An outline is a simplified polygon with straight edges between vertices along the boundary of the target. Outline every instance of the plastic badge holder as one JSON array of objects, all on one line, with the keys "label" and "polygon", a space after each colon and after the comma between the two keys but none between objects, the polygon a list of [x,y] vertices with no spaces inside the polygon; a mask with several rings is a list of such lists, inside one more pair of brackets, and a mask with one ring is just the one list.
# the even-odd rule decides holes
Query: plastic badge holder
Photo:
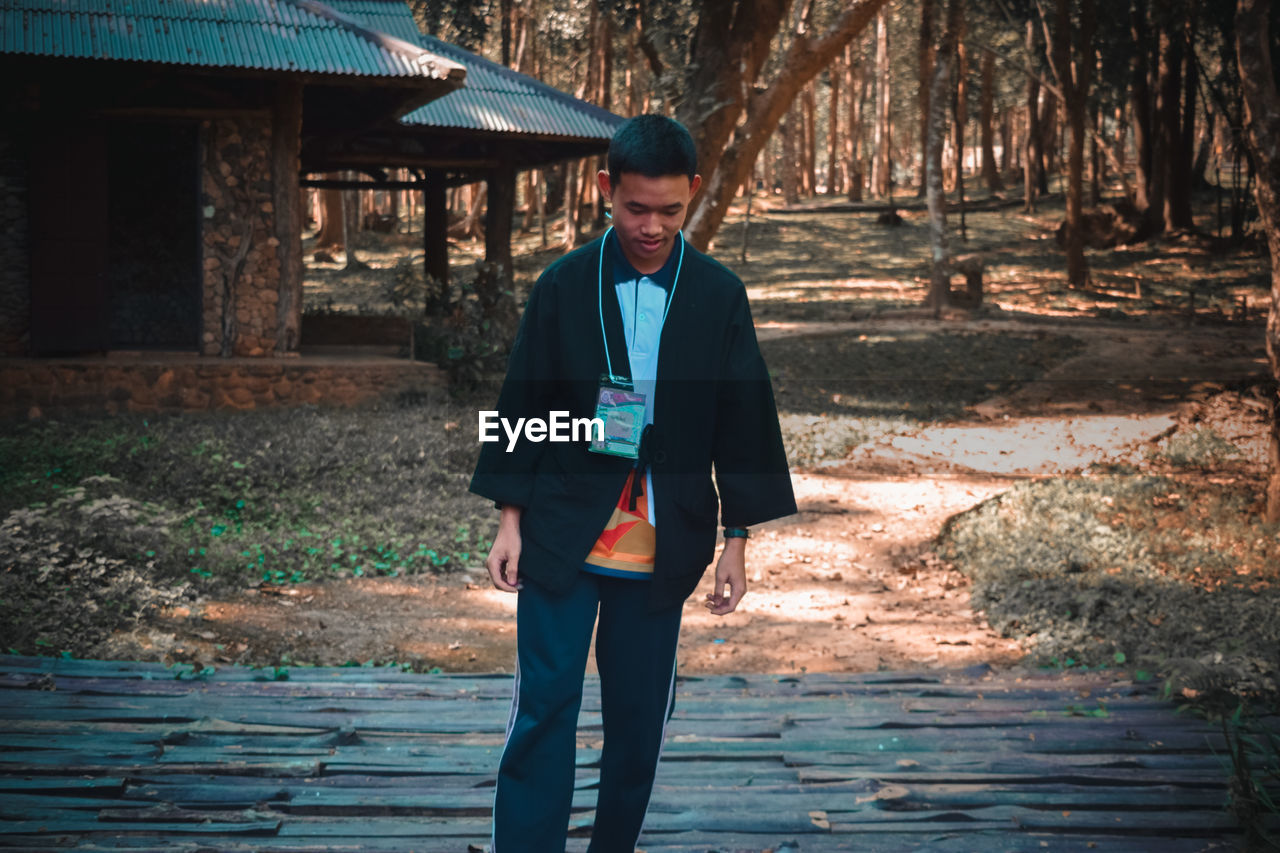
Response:
[{"label": "plastic badge holder", "polygon": [[602,441],[593,439],[589,449],[593,452],[633,459],[638,459],[641,438],[645,424],[645,394],[637,393],[629,382],[614,377],[610,378],[602,377],[599,388],[595,417],[604,422],[604,433]]}]

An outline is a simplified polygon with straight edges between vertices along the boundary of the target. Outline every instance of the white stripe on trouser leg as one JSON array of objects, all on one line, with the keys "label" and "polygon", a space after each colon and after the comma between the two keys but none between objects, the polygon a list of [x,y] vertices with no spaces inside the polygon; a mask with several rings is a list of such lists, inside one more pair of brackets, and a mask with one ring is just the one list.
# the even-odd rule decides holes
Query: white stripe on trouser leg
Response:
[{"label": "white stripe on trouser leg", "polygon": [[491,811],[493,818],[491,833],[490,853],[496,853],[496,811],[498,788],[503,758],[509,742],[516,720],[518,709],[520,682],[520,664],[517,652],[511,707],[504,740],[504,747],[498,763],[498,772],[495,778],[495,787],[493,805]]},{"label": "white stripe on trouser leg", "polygon": [[[676,681],[677,661],[674,655],[668,694],[663,713],[664,719],[660,739],[658,754],[655,760],[653,779],[651,782],[649,796],[646,800],[645,807],[645,813],[641,823],[640,830],[630,846],[634,850],[643,831],[644,824],[647,820],[648,805],[652,795],[652,790],[656,780],[656,774],[665,742],[666,731],[671,715],[675,681]],[[677,631],[676,646],[678,651],[678,642],[680,627]]]}]

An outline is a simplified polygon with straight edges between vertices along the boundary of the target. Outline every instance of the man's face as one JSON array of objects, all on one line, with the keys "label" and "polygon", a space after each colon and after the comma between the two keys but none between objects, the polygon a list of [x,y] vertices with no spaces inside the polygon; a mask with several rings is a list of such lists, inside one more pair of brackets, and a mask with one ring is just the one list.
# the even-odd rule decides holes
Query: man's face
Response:
[{"label": "man's face", "polygon": [[650,177],[635,173],[623,173],[615,184],[611,184],[607,171],[597,173],[601,191],[612,206],[612,223],[625,257],[641,273],[654,273],[663,266],[674,246],[675,235],[683,225],[690,202],[700,185],[701,179],[697,174],[691,180],[684,175]]}]

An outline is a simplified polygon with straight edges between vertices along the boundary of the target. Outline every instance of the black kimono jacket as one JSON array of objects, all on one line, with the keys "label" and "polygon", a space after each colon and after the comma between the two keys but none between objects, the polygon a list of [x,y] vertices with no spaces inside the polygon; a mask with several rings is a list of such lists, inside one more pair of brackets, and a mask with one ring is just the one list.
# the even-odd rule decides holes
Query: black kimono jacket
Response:
[{"label": "black kimono jacket", "polygon": [[[682,267],[661,336],[653,422],[643,452],[653,476],[656,553],[649,601],[654,608],[680,603],[692,593],[715,554],[718,507],[723,525],[741,527],[792,514],[796,509],[768,373],[758,347],[744,286],[734,273],[686,244]],[[606,363],[599,308],[600,293],[614,373],[630,376],[620,310],[611,274],[600,288],[600,239],[550,264],[536,283],[524,312],[496,410],[513,425],[518,417],[549,420],[551,411],[568,411],[570,419],[595,416],[597,388]],[[611,515],[634,461],[590,452],[586,440],[575,443],[519,441],[509,453],[505,433],[500,441],[483,445],[470,490],[499,503],[522,506],[520,573],[557,592],[569,588]],[[607,256],[604,271],[613,269]]]}]

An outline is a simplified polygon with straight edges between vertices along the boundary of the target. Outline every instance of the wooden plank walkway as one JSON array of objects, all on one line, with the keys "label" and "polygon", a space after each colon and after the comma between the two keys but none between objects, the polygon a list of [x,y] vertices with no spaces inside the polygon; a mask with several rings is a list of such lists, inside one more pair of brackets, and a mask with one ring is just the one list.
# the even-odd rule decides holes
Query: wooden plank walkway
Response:
[{"label": "wooden plank walkway", "polygon": [[[1175,713],[1152,686],[1085,676],[922,673],[682,678],[641,847],[648,853],[755,851],[1152,851],[1233,850],[1240,840],[1224,810],[1227,778],[1220,735],[1196,718]],[[293,668],[279,681],[274,672],[232,667],[192,679],[191,667],[0,656],[0,847],[51,850],[463,851],[484,849],[512,684],[510,675],[413,675],[392,669]],[[598,684],[589,679],[579,744],[572,851],[585,850],[593,815],[600,730]]]}]

